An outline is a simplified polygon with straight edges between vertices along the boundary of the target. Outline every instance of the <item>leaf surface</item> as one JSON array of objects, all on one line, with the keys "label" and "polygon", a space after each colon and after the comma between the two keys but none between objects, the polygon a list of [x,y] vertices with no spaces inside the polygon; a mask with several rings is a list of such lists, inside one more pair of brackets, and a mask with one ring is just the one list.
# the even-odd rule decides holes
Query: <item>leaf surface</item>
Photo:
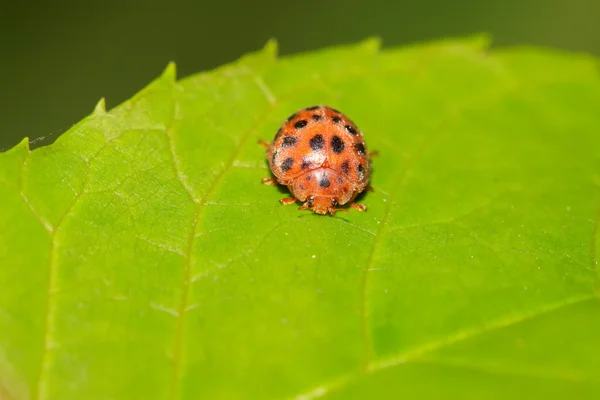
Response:
[{"label": "leaf surface", "polygon": [[[600,195],[600,81],[595,58],[534,48],[488,50],[484,38],[471,38],[380,50],[377,41],[277,59],[274,44],[222,68],[176,81],[174,66],[127,102],[106,113],[102,101],[94,112],[49,146],[30,151],[26,140],[0,158],[0,397],[10,399],[268,399],[437,397],[456,398],[594,397],[600,388],[600,310],[598,274]],[[328,104],[345,112],[364,132],[369,148],[381,151],[374,160],[373,191],[359,199],[369,208],[364,214],[353,211],[326,218],[277,203],[287,192],[259,184],[270,173],[258,138],[270,140],[288,114],[313,104]]]}]

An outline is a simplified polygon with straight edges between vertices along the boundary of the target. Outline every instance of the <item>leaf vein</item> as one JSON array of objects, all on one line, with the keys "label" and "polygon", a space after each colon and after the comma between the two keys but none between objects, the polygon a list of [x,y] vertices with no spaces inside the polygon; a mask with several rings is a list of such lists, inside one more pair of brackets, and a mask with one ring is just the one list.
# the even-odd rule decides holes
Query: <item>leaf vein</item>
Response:
[{"label": "leaf vein", "polygon": [[541,371],[537,371],[529,367],[525,369],[518,369],[508,370],[500,366],[488,365],[481,365],[452,360],[426,359],[428,360],[422,360],[414,361],[415,364],[428,365],[435,365],[459,369],[466,369],[491,375],[508,376],[550,380],[573,383],[599,382],[595,380],[584,379],[578,376],[574,376],[571,371],[564,371],[562,376],[555,373],[549,373]]},{"label": "leaf vein", "polygon": [[[393,201],[388,201],[378,230],[365,265],[361,279],[361,306],[360,311],[361,325],[361,329],[363,341],[363,356],[362,371],[365,372],[369,370],[372,356],[372,340],[370,330],[368,324],[368,306],[367,302],[368,292],[368,283],[369,273],[372,269],[375,254],[381,240],[386,231],[387,223],[392,209]],[[409,171],[412,169],[416,159],[423,156],[430,147],[445,131],[438,129],[432,133],[420,148],[415,156],[409,159],[400,175],[390,193],[390,199],[394,198],[404,182]]]},{"label": "leaf vein", "polygon": [[[435,340],[395,356],[371,364],[366,374],[368,375],[374,374],[391,368],[410,363],[422,362],[424,357],[430,354],[450,346],[468,341],[480,336],[486,334],[499,330],[509,328],[520,323],[557,311],[565,307],[574,305],[588,301],[597,300],[596,294],[587,294],[572,298],[557,304],[544,307],[534,312],[496,321],[478,329],[466,330],[457,333],[444,339]],[[354,379],[359,378],[357,375],[340,378],[318,385],[316,389],[312,389],[306,392],[290,397],[293,399],[301,400],[308,399],[323,398],[334,391],[339,390],[350,383]],[[361,372],[361,376],[366,373]]]},{"label": "leaf vein", "polygon": [[[27,198],[23,193],[23,176],[27,159],[23,162],[22,175],[19,190],[23,199],[34,212],[50,234],[50,246],[47,284],[46,291],[46,299],[44,309],[44,319],[42,331],[42,352],[40,358],[40,367],[37,380],[32,392],[32,399],[41,399],[46,398],[45,386],[48,380],[49,364],[48,354],[50,349],[51,341],[51,334],[55,312],[52,300],[54,294],[58,292],[56,288],[56,272],[57,242],[56,235],[63,224],[77,203],[83,196],[88,182],[91,163],[87,162],[83,180],[80,191],[75,193],[73,200],[59,219],[55,226],[41,218],[34,209]],[[113,141],[122,135],[122,133],[111,140],[106,141],[94,155],[90,158],[90,162],[104,149]],[[32,153],[29,151],[28,156]]]},{"label": "leaf vein", "polygon": [[[251,127],[244,132],[228,160],[210,182],[207,190],[200,199],[196,197],[192,188],[182,170],[177,155],[171,126],[167,127],[166,131],[173,163],[177,177],[195,204],[194,213],[194,220],[190,233],[185,258],[185,273],[183,287],[182,299],[177,314],[177,324],[172,352],[174,367],[169,398],[174,399],[178,398],[181,377],[183,341],[186,311],[188,307],[191,284],[197,279],[192,274],[192,262],[193,248],[197,237],[202,236],[196,234],[202,211],[219,183],[230,169],[235,166],[235,162],[252,134],[273,110],[276,103],[275,97],[271,98],[265,92],[266,84],[260,85],[257,79],[252,80],[267,98],[270,107]],[[177,107],[177,103],[174,99],[174,107]]]},{"label": "leaf vein", "polygon": [[505,329],[518,324],[559,310],[565,307],[596,299],[596,295],[585,294],[564,301],[557,304],[542,307],[537,311],[508,318],[498,320],[485,326],[468,330],[464,330],[446,338],[432,341],[391,358],[385,359],[373,364],[369,372],[375,372],[396,366],[422,357],[426,355],[453,345],[467,341],[475,338],[498,330]]}]

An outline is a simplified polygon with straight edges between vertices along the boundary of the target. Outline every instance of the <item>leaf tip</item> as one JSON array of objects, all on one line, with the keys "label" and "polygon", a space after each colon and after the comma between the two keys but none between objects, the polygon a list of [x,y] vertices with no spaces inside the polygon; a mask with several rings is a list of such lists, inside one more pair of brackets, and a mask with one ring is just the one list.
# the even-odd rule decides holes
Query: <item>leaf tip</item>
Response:
[{"label": "leaf tip", "polygon": [[29,137],[26,137],[21,140],[21,141],[17,146],[26,150],[29,152],[30,150],[30,142]]},{"label": "leaf tip", "polygon": [[492,41],[492,37],[490,34],[483,32],[466,37],[466,42],[468,43],[476,49],[482,50],[486,50],[490,48]]},{"label": "leaf tip", "polygon": [[256,72],[261,70],[275,62],[277,58],[278,45],[276,40],[272,38],[268,40],[261,50],[243,55],[238,61],[244,68],[248,67]]},{"label": "leaf tip", "polygon": [[106,105],[105,98],[101,98],[96,105],[93,112],[93,115],[102,115],[106,113]]},{"label": "leaf tip", "polygon": [[274,38],[270,38],[265,45],[262,50],[262,52],[270,58],[274,59],[277,58],[278,52],[278,43],[276,39]]},{"label": "leaf tip", "polygon": [[168,63],[168,64],[159,78],[167,80],[171,82],[175,82],[176,80],[176,66],[175,62],[172,61]]},{"label": "leaf tip", "polygon": [[[6,149],[6,153],[18,152],[21,151],[30,152],[30,141],[28,137],[24,137],[20,142],[13,147],[7,150]],[[0,152],[5,152],[3,148]]]},{"label": "leaf tip", "polygon": [[382,46],[382,41],[380,37],[370,37],[360,42],[360,47],[362,47],[367,50],[375,53],[379,52]]}]

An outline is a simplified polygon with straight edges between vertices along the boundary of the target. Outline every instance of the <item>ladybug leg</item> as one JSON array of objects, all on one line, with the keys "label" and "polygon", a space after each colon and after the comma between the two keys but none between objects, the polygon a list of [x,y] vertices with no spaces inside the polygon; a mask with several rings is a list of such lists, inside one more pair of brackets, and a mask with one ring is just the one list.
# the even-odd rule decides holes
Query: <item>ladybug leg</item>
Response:
[{"label": "ladybug leg", "polygon": [[377,150],[372,150],[374,151],[369,151],[368,154],[369,157],[378,156],[379,156],[379,151]]},{"label": "ladybug leg", "polygon": [[368,184],[367,189],[369,192],[374,192],[374,190],[373,186],[369,185]]},{"label": "ladybug leg", "polygon": [[262,183],[266,185],[272,185],[277,184],[277,180],[274,178],[273,178],[267,177],[269,178],[264,178],[262,179]]},{"label": "ladybug leg", "polygon": [[363,211],[364,211],[368,208],[365,205],[357,203],[352,202],[351,204],[350,202],[350,206],[355,209],[362,212]]},{"label": "ladybug leg", "polygon": [[266,141],[262,139],[259,139],[257,143],[262,146],[266,148],[268,148],[270,145],[271,144]]},{"label": "ladybug leg", "polygon": [[328,210],[331,215],[334,216],[337,211],[349,212],[349,210],[345,208],[329,208],[329,210]]},{"label": "ladybug leg", "polygon": [[309,206],[308,202],[304,202],[302,206],[297,209],[300,210],[304,210],[309,209],[310,206]]},{"label": "ladybug leg", "polygon": [[292,197],[287,197],[289,198],[284,198],[280,200],[280,203],[286,205],[292,204],[296,202],[296,198]]}]

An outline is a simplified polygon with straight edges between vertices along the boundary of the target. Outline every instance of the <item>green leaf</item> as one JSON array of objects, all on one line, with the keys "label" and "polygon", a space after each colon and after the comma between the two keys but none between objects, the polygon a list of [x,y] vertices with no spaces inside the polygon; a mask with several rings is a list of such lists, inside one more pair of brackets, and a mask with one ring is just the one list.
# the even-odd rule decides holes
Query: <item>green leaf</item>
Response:
[{"label": "green leaf", "polygon": [[[487,49],[486,39],[478,37],[381,50],[377,41],[277,59],[274,44],[222,68],[176,81],[174,66],[129,101],[106,113],[102,101],[94,112],[50,145],[29,152],[27,140],[0,157],[0,397],[10,399],[126,399],[499,398],[596,398],[600,385],[600,308],[598,274],[600,196],[600,84],[596,58],[533,48]],[[285,117],[300,108],[323,103],[341,109],[363,129],[369,148],[381,151],[374,160],[373,191],[360,198],[369,211],[320,216],[277,203],[287,192],[259,182],[270,173],[258,138],[270,139]]]}]

